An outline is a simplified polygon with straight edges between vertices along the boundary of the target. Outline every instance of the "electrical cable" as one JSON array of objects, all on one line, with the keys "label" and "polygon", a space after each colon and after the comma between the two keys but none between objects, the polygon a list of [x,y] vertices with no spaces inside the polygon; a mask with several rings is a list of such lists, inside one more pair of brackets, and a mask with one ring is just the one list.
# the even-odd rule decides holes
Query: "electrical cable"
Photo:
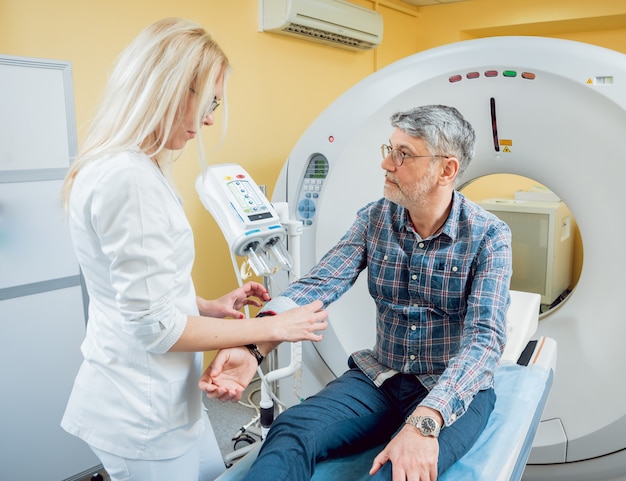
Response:
[{"label": "electrical cable", "polygon": [[[257,370],[259,378],[258,379],[266,386],[268,394],[279,407],[282,411],[287,408],[284,402],[279,399],[275,394],[268,383],[265,378],[265,374],[260,367]],[[231,261],[233,265],[233,269],[235,273],[239,287],[243,286],[243,281],[238,263],[234,253],[230,250]],[[259,414],[260,410],[260,406],[257,406],[249,397],[250,406],[239,401],[239,404],[255,409]],[[245,317],[250,317],[249,306],[245,305],[244,308]],[[270,277],[270,283],[272,278]]]}]

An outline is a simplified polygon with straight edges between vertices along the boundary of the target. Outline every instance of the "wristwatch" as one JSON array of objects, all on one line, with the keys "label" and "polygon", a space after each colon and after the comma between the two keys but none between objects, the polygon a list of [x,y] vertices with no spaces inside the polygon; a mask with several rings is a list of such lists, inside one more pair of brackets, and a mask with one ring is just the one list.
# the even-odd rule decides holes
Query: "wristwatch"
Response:
[{"label": "wristwatch", "polygon": [[264,359],[263,355],[258,348],[259,347],[255,344],[247,344],[249,345],[244,345],[255,358],[257,361],[258,365],[260,365]]},{"label": "wristwatch", "polygon": [[428,416],[414,416],[412,415],[407,418],[405,422],[414,426],[420,431],[422,435],[429,436],[437,438],[440,432],[441,428],[435,418]]}]

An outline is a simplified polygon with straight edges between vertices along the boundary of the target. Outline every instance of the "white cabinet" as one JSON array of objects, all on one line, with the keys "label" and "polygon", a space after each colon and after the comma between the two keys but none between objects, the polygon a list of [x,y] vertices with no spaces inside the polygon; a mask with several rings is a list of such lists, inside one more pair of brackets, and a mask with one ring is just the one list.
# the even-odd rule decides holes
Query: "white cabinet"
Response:
[{"label": "white cabinet", "polygon": [[95,471],[100,462],[86,444],[62,430],[60,423],[73,381],[82,359],[80,347],[85,331],[86,296],[83,291],[79,267],[74,255],[60,197],[62,180],[76,151],[75,119],[70,64],[63,62],[0,56],[0,378],[2,382],[0,401],[0,479],[15,481],[42,479],[59,480],[73,478],[78,474]]}]

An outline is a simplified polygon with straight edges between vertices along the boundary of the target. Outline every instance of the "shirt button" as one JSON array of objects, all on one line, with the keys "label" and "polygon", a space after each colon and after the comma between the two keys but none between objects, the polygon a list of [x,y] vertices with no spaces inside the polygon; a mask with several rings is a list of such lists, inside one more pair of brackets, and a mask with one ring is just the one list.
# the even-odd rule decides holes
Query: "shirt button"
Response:
[{"label": "shirt button", "polygon": [[421,242],[417,245],[421,248],[424,248],[424,244],[425,243]]},{"label": "shirt button", "polygon": [[385,261],[388,260],[388,256],[386,255],[385,254],[383,258]]},{"label": "shirt button", "polygon": [[414,355],[410,355],[410,360],[413,360],[411,361],[415,360],[416,356]]},{"label": "shirt button", "polygon": [[459,267],[456,266],[452,267],[452,271],[455,272],[459,271],[458,270],[458,268]]},{"label": "shirt button", "polygon": [[417,330],[416,329],[416,326],[415,325],[411,325],[410,329],[413,331]]},{"label": "shirt button", "polygon": [[420,306],[416,303],[412,305],[414,306],[413,307],[417,308]]},{"label": "shirt button", "polygon": [[411,276],[412,280],[416,280],[417,279],[417,275],[414,274]]}]

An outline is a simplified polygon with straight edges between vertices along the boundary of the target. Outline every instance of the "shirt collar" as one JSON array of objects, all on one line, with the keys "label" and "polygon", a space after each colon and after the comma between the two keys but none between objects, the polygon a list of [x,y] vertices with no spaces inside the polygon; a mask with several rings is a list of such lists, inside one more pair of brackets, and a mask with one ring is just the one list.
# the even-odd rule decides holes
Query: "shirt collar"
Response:
[{"label": "shirt collar", "polygon": [[[461,206],[462,195],[458,191],[454,190],[452,196],[452,205],[451,210],[447,219],[437,235],[431,236],[431,238],[444,234],[449,237],[453,241],[456,239],[457,229]],[[397,220],[400,228],[408,232],[412,232],[418,235],[414,228],[408,212],[404,207],[398,205],[398,216]]]}]

